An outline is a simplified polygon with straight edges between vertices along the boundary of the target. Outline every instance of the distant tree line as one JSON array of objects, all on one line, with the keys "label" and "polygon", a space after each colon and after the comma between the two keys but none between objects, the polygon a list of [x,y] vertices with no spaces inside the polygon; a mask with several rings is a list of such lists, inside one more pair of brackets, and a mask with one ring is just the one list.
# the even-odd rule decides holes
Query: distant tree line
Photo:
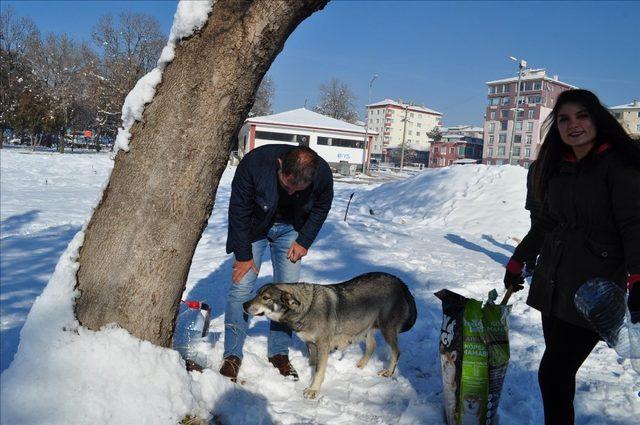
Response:
[{"label": "distant tree line", "polygon": [[[59,152],[65,152],[65,145],[73,141],[73,135],[90,129],[92,147],[100,149],[100,139],[114,139],[121,122],[121,110],[125,98],[140,78],[154,68],[167,39],[162,33],[158,21],[151,16],[141,13],[123,12],[115,18],[109,14],[101,16],[92,30],[92,45],[77,41],[67,34],[49,34],[43,37],[32,19],[17,16],[12,8],[3,8],[0,19],[0,123],[2,130],[1,144],[7,136],[21,139],[32,146],[57,144]],[[271,101],[274,91],[272,80],[266,76],[258,92],[251,115],[263,115],[271,113]]]}]

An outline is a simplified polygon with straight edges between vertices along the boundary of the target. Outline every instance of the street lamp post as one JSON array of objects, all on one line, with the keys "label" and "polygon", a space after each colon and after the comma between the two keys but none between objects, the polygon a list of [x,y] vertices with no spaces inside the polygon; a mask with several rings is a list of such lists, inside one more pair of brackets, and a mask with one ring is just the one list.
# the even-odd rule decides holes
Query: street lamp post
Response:
[{"label": "street lamp post", "polygon": [[[519,111],[520,85],[521,80],[522,76],[522,71],[527,67],[527,62],[521,59],[519,62],[518,76],[516,90],[515,107],[513,108],[514,114],[514,121],[511,135],[511,139],[509,148],[508,163],[511,165],[512,162],[513,150],[515,142],[515,135],[518,111]],[[518,59],[510,55],[510,60],[518,61]]]},{"label": "street lamp post", "polygon": [[374,74],[369,84],[368,99],[367,105],[365,107],[365,134],[363,146],[363,155],[362,162],[363,166],[362,171],[364,173],[368,172],[367,153],[370,147],[368,137],[368,124],[369,120],[368,113],[368,106],[371,101],[371,97],[372,85],[374,81],[378,76],[377,74]]},{"label": "street lamp post", "polygon": [[403,135],[401,147],[400,169],[400,172],[404,171],[403,170],[404,163],[405,145],[406,135],[407,119],[409,104],[405,104],[405,109],[404,118],[402,121],[404,122],[403,131]]}]

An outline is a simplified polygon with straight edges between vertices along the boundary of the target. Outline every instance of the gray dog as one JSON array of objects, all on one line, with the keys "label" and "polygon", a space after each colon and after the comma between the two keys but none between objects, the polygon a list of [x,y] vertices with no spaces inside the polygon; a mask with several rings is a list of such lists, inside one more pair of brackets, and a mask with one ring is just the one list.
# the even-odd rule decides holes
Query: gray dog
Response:
[{"label": "gray dog", "polygon": [[341,349],[364,336],[367,345],[363,356],[357,363],[357,367],[362,368],[369,362],[376,345],[373,331],[378,328],[392,351],[388,367],[378,373],[386,377],[393,376],[400,354],[397,338],[399,333],[409,330],[416,321],[417,313],[414,299],[405,284],[395,276],[380,271],[361,275],[345,282],[329,285],[322,285],[305,283],[283,284],[269,284],[262,287],[258,292],[255,298],[243,304],[244,311],[252,315],[264,315],[271,320],[287,324],[307,345],[309,352],[309,361],[316,369],[312,384],[304,390],[304,396],[311,399],[316,397],[324,380],[329,352],[334,349]]}]

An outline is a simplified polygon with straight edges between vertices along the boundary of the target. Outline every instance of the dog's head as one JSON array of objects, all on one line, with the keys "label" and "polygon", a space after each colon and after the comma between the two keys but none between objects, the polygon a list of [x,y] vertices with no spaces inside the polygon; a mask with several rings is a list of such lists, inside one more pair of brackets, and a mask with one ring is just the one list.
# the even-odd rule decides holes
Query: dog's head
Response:
[{"label": "dog's head", "polygon": [[260,316],[264,315],[272,321],[283,322],[283,316],[288,312],[297,308],[301,304],[292,293],[278,287],[274,284],[269,284],[262,287],[258,292],[255,298],[242,304],[245,312],[251,315]]}]

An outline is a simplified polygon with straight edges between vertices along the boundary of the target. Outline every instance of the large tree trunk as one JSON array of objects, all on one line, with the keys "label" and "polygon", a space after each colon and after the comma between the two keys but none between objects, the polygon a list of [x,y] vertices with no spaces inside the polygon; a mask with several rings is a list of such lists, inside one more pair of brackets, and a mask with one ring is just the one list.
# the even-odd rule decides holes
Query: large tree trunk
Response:
[{"label": "large tree trunk", "polygon": [[138,337],[162,346],[170,346],[180,297],[184,289],[193,254],[212,210],[219,180],[228,160],[230,147],[251,106],[259,83],[291,33],[305,18],[324,7],[328,0],[251,1],[239,0],[218,0],[204,28],[198,33],[178,45],[174,60],[166,67],[152,103],[147,105],[141,122],[136,122],[131,129],[130,152],[117,154],[110,180],[87,228],[84,244],[80,251],[77,278],[80,295],[76,303],[76,315],[82,325],[95,330],[113,321]]}]

